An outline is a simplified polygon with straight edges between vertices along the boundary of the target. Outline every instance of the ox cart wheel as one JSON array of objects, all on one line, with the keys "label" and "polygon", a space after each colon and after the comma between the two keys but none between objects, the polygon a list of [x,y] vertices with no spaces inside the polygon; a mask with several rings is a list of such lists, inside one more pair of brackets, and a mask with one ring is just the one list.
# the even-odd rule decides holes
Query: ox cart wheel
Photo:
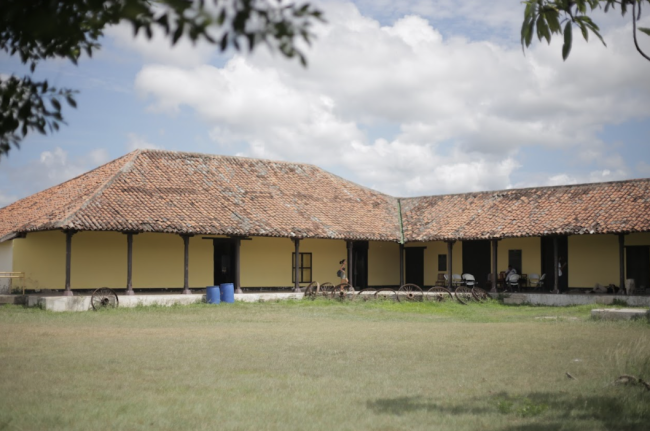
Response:
[{"label": "ox cart wheel", "polygon": [[95,290],[92,294],[91,299],[91,303],[93,310],[97,311],[97,310],[105,308],[117,308],[119,304],[118,295],[111,289],[106,287],[102,287]]}]

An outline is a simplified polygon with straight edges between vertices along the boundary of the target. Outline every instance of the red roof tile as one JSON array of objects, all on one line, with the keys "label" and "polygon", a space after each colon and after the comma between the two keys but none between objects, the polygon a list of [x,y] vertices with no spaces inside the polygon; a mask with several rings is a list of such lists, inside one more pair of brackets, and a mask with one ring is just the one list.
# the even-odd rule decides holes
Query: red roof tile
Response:
[{"label": "red roof tile", "polygon": [[347,181],[312,165],[232,157],[153,150],[138,150],[97,169],[60,185],[28,197],[0,210],[0,237],[16,232],[26,232],[56,228],[80,230],[160,232],[223,235],[300,237],[400,241],[397,199]]},{"label": "red roof tile", "polygon": [[401,199],[401,203],[405,240],[410,241],[486,239],[496,238],[595,233],[608,234],[650,231],[650,179],[634,180],[566,186],[533,188]]}]

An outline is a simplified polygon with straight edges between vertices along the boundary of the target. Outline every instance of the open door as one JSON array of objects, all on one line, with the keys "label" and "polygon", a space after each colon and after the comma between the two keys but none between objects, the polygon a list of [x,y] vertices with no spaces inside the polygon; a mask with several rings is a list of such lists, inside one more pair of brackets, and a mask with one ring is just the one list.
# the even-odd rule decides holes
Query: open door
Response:
[{"label": "open door", "polygon": [[650,276],[650,246],[626,246],[626,279],[634,279],[636,289],[644,289],[649,286]]},{"label": "open door", "polygon": [[216,239],[213,240],[214,248],[214,285],[217,286],[223,283],[235,283],[236,257],[235,241],[227,240],[220,240]]},{"label": "open door", "polygon": [[426,247],[405,247],[405,283],[410,284],[415,284],[424,289],[424,251]]}]

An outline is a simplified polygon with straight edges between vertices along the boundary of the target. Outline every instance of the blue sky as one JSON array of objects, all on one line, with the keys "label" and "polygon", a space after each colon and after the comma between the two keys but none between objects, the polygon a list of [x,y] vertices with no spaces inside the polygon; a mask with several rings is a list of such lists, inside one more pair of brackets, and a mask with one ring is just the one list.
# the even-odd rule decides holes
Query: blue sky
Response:
[{"label": "blue sky", "polygon": [[[316,27],[317,39],[308,53],[308,69],[261,48],[252,55],[220,54],[207,44],[194,47],[184,41],[172,51],[166,39],[134,40],[129,27],[119,26],[108,30],[100,52],[76,66],[59,60],[40,64],[36,73],[51,84],[79,90],[78,109],[64,109],[67,126],[51,136],[31,135],[0,162],[0,206],[73,177],[140,147],[265,158],[315,164],[358,183],[399,197],[650,177],[650,63],[641,59],[632,46],[629,20],[611,14],[598,17],[608,46],[578,39],[567,63],[561,60],[560,39],[549,45],[537,43],[523,55],[518,36],[523,9],[519,1],[437,0],[405,1],[319,1],[329,23]],[[0,74],[26,74],[25,68],[4,52],[0,56]],[[641,40],[650,52],[650,40]]]}]

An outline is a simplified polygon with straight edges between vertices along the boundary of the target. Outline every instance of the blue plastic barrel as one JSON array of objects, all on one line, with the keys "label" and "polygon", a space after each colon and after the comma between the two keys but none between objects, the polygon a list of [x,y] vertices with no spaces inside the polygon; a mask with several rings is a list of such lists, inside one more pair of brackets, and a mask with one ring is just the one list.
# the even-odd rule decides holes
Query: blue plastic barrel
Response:
[{"label": "blue plastic barrel", "polygon": [[206,302],[209,304],[218,304],[222,301],[221,300],[220,286],[210,286],[206,287]]},{"label": "blue plastic barrel", "polygon": [[220,285],[221,291],[221,301],[225,303],[234,303],[234,284],[232,283],[225,283]]}]

